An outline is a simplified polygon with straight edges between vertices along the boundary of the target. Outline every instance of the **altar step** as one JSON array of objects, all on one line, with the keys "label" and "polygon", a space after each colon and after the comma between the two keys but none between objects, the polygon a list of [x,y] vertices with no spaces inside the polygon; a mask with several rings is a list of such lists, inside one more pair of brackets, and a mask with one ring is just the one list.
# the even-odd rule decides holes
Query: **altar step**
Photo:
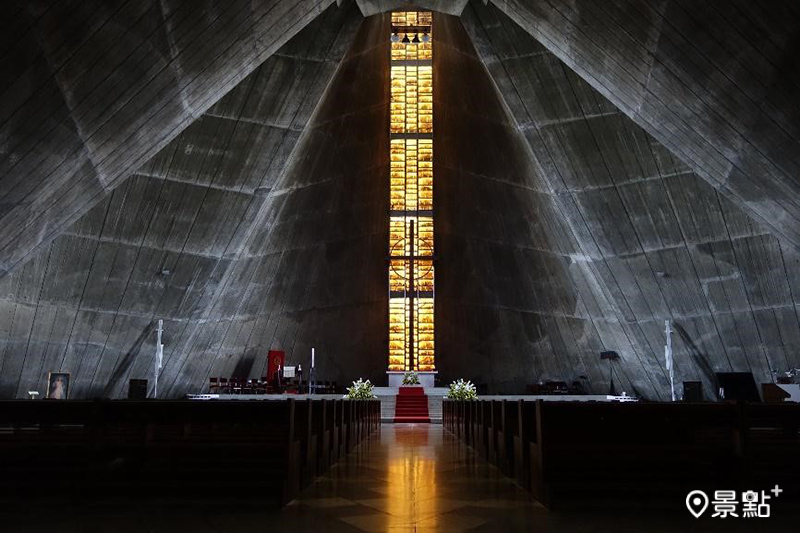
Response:
[{"label": "altar step", "polygon": [[428,408],[428,400],[423,387],[400,387],[396,397],[394,423],[430,423],[430,418]]}]

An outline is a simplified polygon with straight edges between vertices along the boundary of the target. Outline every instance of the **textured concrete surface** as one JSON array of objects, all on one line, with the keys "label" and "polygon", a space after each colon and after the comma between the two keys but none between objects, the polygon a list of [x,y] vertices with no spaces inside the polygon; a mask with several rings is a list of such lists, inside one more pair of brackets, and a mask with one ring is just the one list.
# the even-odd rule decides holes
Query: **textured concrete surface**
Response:
[{"label": "textured concrete surface", "polygon": [[123,2],[94,0],[70,2],[8,2],[4,15],[0,40],[0,218],[0,278],[40,246],[44,246],[103,198],[144,162],[148,160],[326,8],[334,0],[304,0],[201,2],[176,0]]},{"label": "textured concrete surface", "polygon": [[[125,395],[128,377],[151,378],[155,338],[153,323],[159,318],[165,319],[165,363],[160,390],[164,395],[200,389],[217,356],[233,364],[225,372],[232,373],[247,345],[255,320],[255,309],[267,300],[263,292],[245,299],[245,275],[250,276],[246,247],[252,234],[268,225],[272,193],[310,117],[352,40],[362,19],[354,3],[345,8],[333,6],[276,53],[92,210],[0,283],[0,319],[2,334],[0,357],[0,396],[24,396],[28,390],[44,390],[47,372],[61,369],[73,373],[73,397]],[[189,387],[190,380],[200,380],[197,387]],[[222,303],[221,292],[229,297]]]},{"label": "textured concrete surface", "polygon": [[598,387],[604,378],[597,357],[602,341],[569,271],[577,246],[524,139],[503,106],[500,96],[459,19],[441,14],[434,19],[434,144],[437,270],[436,315],[437,368],[443,384],[462,377],[489,386],[490,390],[509,393],[523,391],[526,384],[544,377],[577,380],[584,374]]},{"label": "textured concrete surface", "polygon": [[[159,390],[170,397],[204,389],[209,375],[261,376],[269,348],[285,349],[288,363],[309,364],[311,346],[317,347],[318,379],[347,382],[360,376],[384,384],[386,359],[386,255],[388,203],[388,14],[363,18],[361,9],[385,9],[388,2],[350,2],[277,2],[263,16],[253,17],[262,4],[96,4],[18,4],[4,24],[0,110],[0,276],[0,324],[0,397],[23,397],[29,389],[43,391],[48,370],[73,372],[73,397],[124,396],[128,378],[151,378],[157,318],[165,319],[165,362]],[[621,358],[613,363],[617,390],[666,400],[669,388],[663,361],[663,319],[675,321],[676,381],[702,380],[707,398],[716,390],[714,371],[752,371],[758,383],[771,381],[771,372],[800,366],[800,264],[792,206],[800,197],[793,187],[797,120],[789,90],[796,84],[794,5],[732,2],[729,10],[708,2],[617,3],[603,11],[578,0],[569,13],[561,2],[470,2],[459,18],[436,15],[435,136],[437,287],[437,365],[443,383],[462,376],[490,386],[490,392],[514,392],[539,379],[581,380],[591,393],[607,393],[609,368],[598,352],[615,349]],[[627,101],[626,85],[612,76],[623,61],[646,67],[642,99]],[[752,168],[760,179],[757,190],[748,187]],[[665,90],[683,83],[679,98]],[[740,137],[724,136],[732,123]],[[691,36],[693,49],[676,46]],[[709,61],[690,71],[687,62]]]},{"label": "textured concrete surface", "polygon": [[587,0],[491,0],[496,5],[610,101],[744,211],[796,246],[800,245],[800,105],[796,96],[800,83],[800,3],[789,1],[754,2],[750,0],[626,0],[610,3]]},{"label": "textured concrete surface", "polygon": [[211,375],[263,375],[268,348],[285,349],[287,364],[298,363],[309,369],[311,348],[316,347],[317,379],[348,383],[359,376],[380,384],[385,378],[388,344],[386,259],[389,161],[388,147],[389,77],[389,20],[386,14],[365,19],[357,32],[349,31],[354,43],[338,68],[279,181],[275,185],[237,259],[211,298],[209,320],[195,322],[177,343],[175,361],[168,367],[175,379],[171,391],[174,395],[203,383]]},{"label": "textured concrete surface", "polygon": [[460,15],[469,0],[418,0],[414,1],[408,0],[356,0],[357,3],[362,13],[365,17],[394,10],[410,9],[411,10],[421,9],[435,11],[456,16]]},{"label": "textured concrete surface", "polygon": [[771,370],[783,371],[800,366],[797,300],[800,278],[800,257],[796,248],[781,242],[766,226],[755,223],[743,208],[725,198],[604,97],[493,6],[473,1],[461,16],[519,128],[543,170],[558,210],[576,240],[570,272],[582,271],[583,281],[576,277],[573,282],[600,332],[603,348],[621,353],[620,374],[649,397],[669,397],[663,361],[664,319],[675,321],[675,381],[702,380],[708,397],[716,390],[712,372],[752,370],[757,382],[772,382]]}]

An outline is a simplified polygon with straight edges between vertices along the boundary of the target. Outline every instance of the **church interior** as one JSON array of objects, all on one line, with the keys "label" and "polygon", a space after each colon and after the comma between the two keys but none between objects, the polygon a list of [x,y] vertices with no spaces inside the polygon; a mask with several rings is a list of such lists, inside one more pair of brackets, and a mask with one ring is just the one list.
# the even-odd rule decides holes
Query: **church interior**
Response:
[{"label": "church interior", "polygon": [[10,0],[0,34],[0,500],[2,531],[86,533],[117,532],[588,532],[796,531],[800,506],[800,3],[781,0]]}]

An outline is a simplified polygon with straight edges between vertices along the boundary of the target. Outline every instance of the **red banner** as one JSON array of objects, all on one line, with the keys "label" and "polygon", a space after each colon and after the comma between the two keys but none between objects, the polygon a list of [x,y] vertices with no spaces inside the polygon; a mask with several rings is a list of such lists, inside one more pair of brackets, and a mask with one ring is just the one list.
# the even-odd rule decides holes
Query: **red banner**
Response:
[{"label": "red banner", "polygon": [[267,377],[269,381],[273,381],[275,378],[275,374],[278,370],[278,369],[283,367],[285,363],[285,352],[278,350],[270,350],[268,353],[268,364]]}]

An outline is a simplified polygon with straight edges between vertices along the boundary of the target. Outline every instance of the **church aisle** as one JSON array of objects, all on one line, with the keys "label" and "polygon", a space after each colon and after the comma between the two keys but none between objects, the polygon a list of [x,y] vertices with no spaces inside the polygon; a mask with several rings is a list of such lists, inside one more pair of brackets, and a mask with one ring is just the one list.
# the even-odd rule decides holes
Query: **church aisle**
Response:
[{"label": "church aisle", "polygon": [[321,531],[340,532],[362,531],[395,533],[431,531],[453,532],[466,531],[519,531],[538,521],[536,517],[547,512],[524,491],[454,438],[438,424],[383,424],[381,431],[305,491],[301,496],[282,511],[282,519],[299,526],[298,531]]},{"label": "church aisle", "polygon": [[704,520],[698,521],[688,515],[650,511],[632,511],[557,512],[546,510],[523,490],[437,424],[383,424],[381,431],[317,481],[281,512],[279,524],[267,531],[294,531],[306,533],[353,533],[462,532],[485,533],[525,532],[540,533],[682,533],[719,531],[727,533],[791,531],[793,526],[769,522]]}]

